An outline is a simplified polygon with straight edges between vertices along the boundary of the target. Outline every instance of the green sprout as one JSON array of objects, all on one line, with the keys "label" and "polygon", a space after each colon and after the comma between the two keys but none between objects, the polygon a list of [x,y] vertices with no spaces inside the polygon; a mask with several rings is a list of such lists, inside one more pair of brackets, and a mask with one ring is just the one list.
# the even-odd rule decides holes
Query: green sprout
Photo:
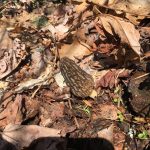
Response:
[{"label": "green sprout", "polygon": [[149,137],[148,132],[145,130],[142,131],[142,132],[138,134],[138,138],[142,140],[150,138]]},{"label": "green sprout", "polygon": [[119,106],[122,101],[122,98],[118,97],[116,98],[115,99],[114,97],[113,102],[118,103]]},{"label": "green sprout", "polygon": [[122,122],[124,121],[124,117],[122,112],[118,112],[117,115],[118,115],[118,119],[121,123]]},{"label": "green sprout", "polygon": [[121,95],[121,87],[119,86],[117,86],[114,91],[115,96],[116,95],[114,99],[113,98],[113,102],[118,104],[118,108],[122,102],[123,104],[123,101]]},{"label": "green sprout", "polygon": [[90,107],[86,106],[80,106],[77,108],[83,111],[89,116],[91,115]]},{"label": "green sprout", "polygon": [[117,86],[114,91],[115,94],[119,94],[120,92],[121,91],[119,86]]},{"label": "green sprout", "polygon": [[83,109],[84,112],[89,116],[90,116],[91,112],[90,113],[90,108],[87,106],[86,105]]}]

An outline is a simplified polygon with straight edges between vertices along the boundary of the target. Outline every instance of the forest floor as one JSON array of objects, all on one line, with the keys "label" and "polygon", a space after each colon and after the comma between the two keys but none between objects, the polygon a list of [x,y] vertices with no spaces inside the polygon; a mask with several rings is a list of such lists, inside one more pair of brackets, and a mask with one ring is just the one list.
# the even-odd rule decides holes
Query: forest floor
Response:
[{"label": "forest floor", "polygon": [[0,1],[0,150],[79,150],[146,150],[150,149],[150,49],[150,3],[148,0],[142,1],[105,1],[91,0],[55,1],[27,0],[9,1]]}]

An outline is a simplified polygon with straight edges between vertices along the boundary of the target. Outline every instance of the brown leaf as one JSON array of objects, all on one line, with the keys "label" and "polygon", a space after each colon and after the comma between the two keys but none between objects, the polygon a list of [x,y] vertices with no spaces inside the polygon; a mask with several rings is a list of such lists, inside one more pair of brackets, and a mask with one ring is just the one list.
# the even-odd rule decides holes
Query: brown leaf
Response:
[{"label": "brown leaf", "polygon": [[40,86],[42,85],[46,85],[50,83],[51,81],[47,79],[50,79],[53,74],[53,68],[51,64],[48,64],[46,68],[40,75],[37,79],[33,79],[29,78],[28,80],[24,81],[22,81],[22,82],[18,84],[18,86],[15,90],[16,92],[20,92],[25,90],[27,89],[31,89],[35,86],[40,85]]},{"label": "brown leaf", "polygon": [[37,139],[39,138],[46,137],[60,137],[60,130],[55,129],[51,128],[46,128],[35,125],[17,125],[11,124],[7,126],[6,126],[2,134],[2,138],[16,146],[18,149],[22,149],[24,147],[28,147],[31,143],[32,142]]},{"label": "brown leaf", "polygon": [[55,120],[57,118],[65,117],[64,116],[64,107],[65,107],[63,103],[58,103],[54,104],[54,102],[52,106],[51,104],[50,111],[50,117]]},{"label": "brown leaf", "polygon": [[80,13],[84,11],[84,10],[90,5],[85,2],[81,3],[81,4],[76,6],[75,9],[77,13]]},{"label": "brown leaf", "polygon": [[109,15],[101,15],[100,18],[102,24],[105,30],[110,34],[114,36],[114,32],[113,34],[114,31],[116,35],[118,35],[121,40],[121,43],[126,44],[131,47],[134,52],[139,56],[141,55],[140,49],[140,45],[139,41],[140,37],[139,31],[135,29],[134,25],[129,22],[125,21],[122,19],[118,17],[116,17]]},{"label": "brown leaf", "polygon": [[90,47],[84,43],[82,44],[77,41],[78,40],[73,40],[75,41],[71,44],[70,45],[66,44],[60,48],[62,49],[58,50],[60,51],[60,56],[61,58],[66,56],[67,57],[71,59],[75,59],[73,58],[78,57],[76,58],[80,57],[80,58],[86,55],[89,55],[91,53],[88,48]]},{"label": "brown leaf", "polygon": [[112,143],[113,143],[113,133],[114,125],[112,124],[107,128],[103,129],[99,131],[98,132],[98,136],[99,138],[103,138],[106,139]]},{"label": "brown leaf", "polygon": [[123,69],[117,69],[119,70],[113,69],[112,69],[105,74],[104,75],[102,78],[101,76],[99,80],[98,78],[96,82],[96,87],[109,87],[110,89],[114,87],[118,82],[118,78],[121,77],[121,78],[124,77],[128,77],[130,75],[131,71]]},{"label": "brown leaf", "polygon": [[115,106],[111,104],[111,105],[106,104],[102,104],[99,106],[99,110],[100,110],[98,114],[99,119],[100,118],[113,120],[117,120],[118,118],[118,110],[116,106],[115,108]]},{"label": "brown leaf", "polygon": [[[2,104],[5,106],[6,104],[6,108],[0,113],[0,120],[1,120],[0,122],[1,126],[5,126],[11,123],[20,124],[22,121],[22,115],[21,111],[22,101],[22,97],[21,95],[17,95],[14,102],[11,102],[12,98],[11,94],[9,98],[9,95],[7,101],[6,101]],[[7,93],[10,94],[12,93]]]},{"label": "brown leaf", "polygon": [[88,0],[88,1],[101,6],[102,5],[111,5],[117,0]]},{"label": "brown leaf", "polygon": [[116,129],[115,127],[114,136],[113,134],[114,139],[114,143],[116,143],[114,146],[115,150],[122,150],[124,146],[124,143],[126,139],[125,138],[125,134],[121,131],[120,130],[118,127]]},{"label": "brown leaf", "polygon": [[36,78],[40,75],[43,70],[44,72],[45,66],[45,64],[43,56],[44,56],[42,52],[41,52],[37,49],[35,49],[34,52],[33,51],[31,58],[32,56],[32,60],[31,65],[32,65],[30,70],[31,74],[34,78]]},{"label": "brown leaf", "polygon": [[1,32],[0,30],[0,38],[2,38],[0,42],[1,46],[2,45],[0,49],[1,52],[0,53],[1,57],[0,55],[0,79],[5,77],[6,76],[20,64],[23,59],[25,59],[25,58],[27,54],[25,48],[25,44],[21,43],[22,42],[18,39],[16,37],[13,41],[9,38],[8,33],[7,31],[3,31]]},{"label": "brown leaf", "polygon": [[129,12],[130,15],[134,14],[137,15],[146,15],[150,13],[150,1],[148,0],[140,1],[142,0],[135,0],[137,1],[133,0],[130,0],[126,1],[118,1],[118,3],[116,3],[110,7],[112,7],[112,8],[121,10],[125,12]]},{"label": "brown leaf", "polygon": [[22,120],[22,116],[23,117],[21,112],[22,102],[22,95],[20,95],[18,94],[15,99],[14,103],[12,105],[10,111],[9,109],[9,113],[7,117],[8,121],[8,125],[9,123],[16,124],[21,124]]}]

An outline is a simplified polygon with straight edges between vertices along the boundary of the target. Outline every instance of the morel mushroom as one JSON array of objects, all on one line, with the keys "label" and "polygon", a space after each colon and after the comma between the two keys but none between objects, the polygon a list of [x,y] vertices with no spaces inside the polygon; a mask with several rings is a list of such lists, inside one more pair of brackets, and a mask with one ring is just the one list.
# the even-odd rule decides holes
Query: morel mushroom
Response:
[{"label": "morel mushroom", "polygon": [[94,86],[94,81],[91,75],[90,75],[83,70],[72,60],[66,57],[63,57],[60,61],[60,69],[66,83],[68,87],[69,86],[71,91],[75,96],[84,98],[88,96],[92,93]]}]

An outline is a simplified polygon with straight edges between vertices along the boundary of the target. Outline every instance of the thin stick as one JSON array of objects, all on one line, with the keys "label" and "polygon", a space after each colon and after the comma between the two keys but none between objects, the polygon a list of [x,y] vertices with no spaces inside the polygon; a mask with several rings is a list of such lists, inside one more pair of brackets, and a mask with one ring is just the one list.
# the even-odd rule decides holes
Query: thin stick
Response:
[{"label": "thin stick", "polygon": [[146,73],[146,74],[139,76],[133,79],[134,80],[141,78],[142,78],[149,75],[150,73]]},{"label": "thin stick", "polygon": [[37,89],[33,92],[31,98],[34,98],[35,94],[38,92],[42,85],[43,84],[39,85]]}]

